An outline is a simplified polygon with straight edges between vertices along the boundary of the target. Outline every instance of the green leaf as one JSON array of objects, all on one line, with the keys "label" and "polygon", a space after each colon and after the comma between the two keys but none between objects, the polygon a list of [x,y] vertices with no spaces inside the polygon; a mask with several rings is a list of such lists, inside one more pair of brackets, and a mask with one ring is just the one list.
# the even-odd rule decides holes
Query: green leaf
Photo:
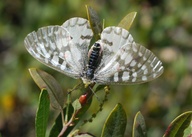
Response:
[{"label": "green leaf", "polygon": [[81,110],[81,105],[79,101],[79,99],[75,100],[72,104],[72,105],[75,111],[79,110],[80,108]]},{"label": "green leaf", "polygon": [[119,22],[118,27],[121,27],[127,30],[129,30],[136,16],[137,12],[132,12],[128,14],[120,21],[120,24]]},{"label": "green leaf", "polygon": [[46,131],[46,129],[48,121],[50,106],[50,102],[48,93],[46,89],[42,89],[39,99],[39,105],[36,116],[35,123],[36,133],[36,137],[45,137]]},{"label": "green leaf", "polygon": [[58,83],[54,78],[54,77],[44,71],[38,69],[32,68],[30,68],[29,71],[32,77],[35,82],[39,87],[41,89],[46,88],[49,94],[50,99],[51,103],[52,106],[57,109],[62,110],[64,103],[64,97],[67,97],[64,94],[64,93],[61,87]]},{"label": "green leaf", "polygon": [[97,13],[94,9],[89,6],[86,5],[86,7],[88,19],[90,23],[91,28],[94,34],[96,40],[100,39],[100,35],[102,31],[103,27],[102,29],[102,24],[100,19]]},{"label": "green leaf", "polygon": [[62,129],[63,125],[62,122],[62,118],[61,114],[59,114],[55,121],[54,125],[52,127],[50,132],[49,137],[57,137]]},{"label": "green leaf", "polygon": [[[191,136],[192,127],[190,127],[190,123],[192,122],[192,111],[187,111],[189,112],[186,112],[180,115],[172,121],[168,128],[167,129],[163,137],[183,137],[184,135],[185,128],[186,129],[190,128],[188,129],[190,130],[189,134],[188,136],[191,137],[189,136],[190,134]],[[187,133],[187,130],[186,131]]]},{"label": "green leaf", "polygon": [[110,114],[109,115],[105,123],[103,128],[101,137],[123,137],[124,135],[124,131],[125,133],[127,119],[126,114],[121,104],[117,104]]},{"label": "green leaf", "polygon": [[144,118],[140,112],[137,112],[136,117],[135,115],[133,127],[132,137],[146,137],[147,135],[145,122]]}]

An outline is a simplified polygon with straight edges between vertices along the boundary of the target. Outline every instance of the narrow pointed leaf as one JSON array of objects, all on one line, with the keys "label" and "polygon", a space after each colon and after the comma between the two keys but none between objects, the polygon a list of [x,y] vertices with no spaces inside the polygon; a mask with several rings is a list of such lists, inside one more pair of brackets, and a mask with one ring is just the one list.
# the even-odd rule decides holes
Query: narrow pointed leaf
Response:
[{"label": "narrow pointed leaf", "polygon": [[47,73],[41,70],[33,68],[32,68],[30,69],[29,70],[29,71],[32,77],[35,82],[39,87],[41,89],[46,88],[49,94],[50,99],[51,103],[51,104],[54,108],[62,110],[64,103],[64,93],[61,87],[58,83],[54,78],[54,77]]},{"label": "narrow pointed leaf", "polygon": [[190,125],[192,122],[192,111],[187,111],[189,112],[186,112],[182,114],[173,120],[167,129],[163,137],[183,137],[184,135],[184,133],[185,129],[189,128],[191,131],[189,133],[189,137],[191,136],[192,132]]},{"label": "narrow pointed leaf", "polygon": [[121,104],[117,104],[110,114],[109,115],[105,123],[103,128],[101,137],[123,137],[124,135],[124,134],[126,127],[127,119],[126,114]]},{"label": "narrow pointed leaf", "polygon": [[36,137],[45,137],[48,120],[50,107],[50,102],[48,93],[46,89],[42,89],[39,99],[39,106],[37,112],[35,121]]},{"label": "narrow pointed leaf", "polygon": [[135,117],[134,120],[133,128],[132,137],[147,137],[146,126],[144,118],[140,112],[138,112]]},{"label": "narrow pointed leaf", "polygon": [[132,12],[128,14],[120,21],[120,24],[119,22],[118,26],[123,28],[127,30],[129,30],[136,16],[137,12]]},{"label": "narrow pointed leaf", "polygon": [[86,7],[88,19],[90,23],[91,28],[94,34],[96,40],[100,39],[100,35],[102,31],[103,27],[102,29],[102,24],[100,19],[97,13],[94,9],[89,6],[86,5]]}]

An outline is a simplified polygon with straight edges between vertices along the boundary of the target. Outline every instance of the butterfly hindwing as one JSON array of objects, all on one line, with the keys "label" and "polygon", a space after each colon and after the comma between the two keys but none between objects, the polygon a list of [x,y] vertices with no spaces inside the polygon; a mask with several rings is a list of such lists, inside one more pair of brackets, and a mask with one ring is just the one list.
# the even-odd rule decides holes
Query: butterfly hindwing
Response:
[{"label": "butterfly hindwing", "polygon": [[123,45],[116,53],[113,57],[103,69],[99,70],[95,77],[97,83],[101,83],[102,84],[106,83],[111,84],[130,84],[141,83],[149,81],[154,79],[161,75],[163,71],[163,69],[161,61],[150,51],[144,47],[138,44],[134,43],[130,43]]}]

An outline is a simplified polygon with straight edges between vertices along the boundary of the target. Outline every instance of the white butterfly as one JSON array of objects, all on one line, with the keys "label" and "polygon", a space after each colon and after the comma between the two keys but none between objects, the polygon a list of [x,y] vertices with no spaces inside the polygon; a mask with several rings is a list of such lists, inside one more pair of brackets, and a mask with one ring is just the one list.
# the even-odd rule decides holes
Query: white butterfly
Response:
[{"label": "white butterfly", "polygon": [[43,27],[37,30],[37,32],[34,31],[27,35],[24,41],[26,48],[31,55],[38,60],[48,66],[66,75],[76,79],[81,78],[85,84],[97,83],[102,84],[130,84],[141,83],[149,81],[155,79],[163,73],[163,69],[162,62],[150,51],[144,47],[134,42],[133,38],[129,32],[123,28],[111,26],[104,29],[101,34],[101,39],[99,40],[89,49],[90,42],[93,36],[93,33],[90,27],[88,20],[81,18],[76,17],[70,19],[65,22],[60,26],[51,26]]}]

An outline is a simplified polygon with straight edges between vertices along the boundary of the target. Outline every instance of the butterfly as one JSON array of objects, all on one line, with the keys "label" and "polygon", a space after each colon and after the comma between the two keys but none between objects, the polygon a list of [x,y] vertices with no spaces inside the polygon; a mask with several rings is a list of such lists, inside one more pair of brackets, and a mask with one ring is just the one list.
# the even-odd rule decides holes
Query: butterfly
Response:
[{"label": "butterfly", "polygon": [[75,17],[70,19],[65,22],[60,26],[59,25],[43,27],[39,29],[28,34],[24,40],[24,44],[29,53],[36,59],[42,63],[70,77],[77,79],[81,78],[84,84],[98,83],[99,84],[131,84],[142,83],[153,80],[158,77],[162,74],[164,69],[161,62],[152,52],[141,45],[136,43],[135,42],[131,34],[126,30],[120,27],[111,26],[104,28],[100,35],[100,39],[94,43],[92,47],[89,48],[91,41],[93,37],[93,32],[91,28],[88,20],[83,18]]}]

